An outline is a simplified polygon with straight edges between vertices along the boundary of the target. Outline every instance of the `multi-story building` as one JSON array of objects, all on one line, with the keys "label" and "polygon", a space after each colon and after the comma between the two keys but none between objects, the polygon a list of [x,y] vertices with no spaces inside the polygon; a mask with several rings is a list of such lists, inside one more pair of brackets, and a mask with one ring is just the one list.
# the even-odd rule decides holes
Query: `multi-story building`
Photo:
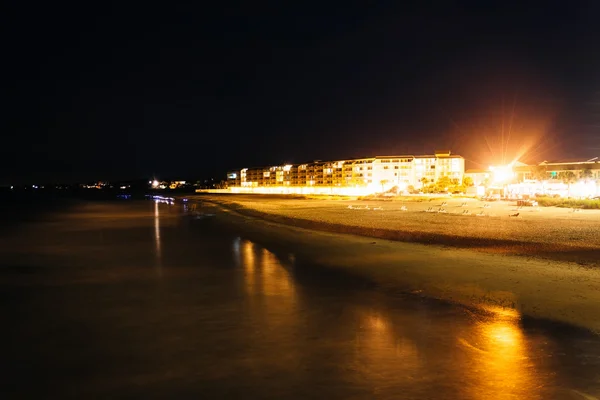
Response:
[{"label": "multi-story building", "polygon": [[444,175],[457,182],[461,182],[464,174],[464,158],[447,151],[437,151],[434,155],[418,156],[411,155],[397,156],[380,156],[356,159],[332,161],[324,161],[318,160],[311,163],[240,169],[228,173],[228,186],[235,192],[280,193],[365,193],[388,190],[396,186],[402,191],[409,186],[419,188],[428,183],[436,181]]}]

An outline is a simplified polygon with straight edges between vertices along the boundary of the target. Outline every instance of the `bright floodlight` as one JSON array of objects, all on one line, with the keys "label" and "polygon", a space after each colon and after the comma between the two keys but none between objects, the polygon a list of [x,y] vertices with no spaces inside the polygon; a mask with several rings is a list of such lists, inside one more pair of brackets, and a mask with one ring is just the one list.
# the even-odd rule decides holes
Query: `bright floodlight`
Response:
[{"label": "bright floodlight", "polygon": [[155,181],[152,181],[152,187],[155,188],[159,186],[159,182],[157,180],[153,180]]},{"label": "bright floodlight", "polygon": [[490,166],[490,171],[492,171],[492,178],[495,183],[499,183],[508,181],[512,179],[514,175],[512,169],[510,165],[506,166]]}]

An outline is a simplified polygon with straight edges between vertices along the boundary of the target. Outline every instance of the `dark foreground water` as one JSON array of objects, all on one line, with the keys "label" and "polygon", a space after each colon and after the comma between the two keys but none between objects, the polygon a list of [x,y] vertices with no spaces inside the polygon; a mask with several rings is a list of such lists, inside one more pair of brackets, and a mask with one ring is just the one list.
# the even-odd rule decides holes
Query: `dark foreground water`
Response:
[{"label": "dark foreground water", "polygon": [[220,230],[213,219],[195,220],[181,216],[181,207],[147,202],[85,203],[48,213],[0,232],[1,377],[0,398],[172,398],[237,399],[593,399],[600,395],[600,339],[583,331],[553,323],[523,319],[502,310],[483,313],[378,288],[369,282],[302,261],[298,255],[277,253],[243,237],[240,233]]}]

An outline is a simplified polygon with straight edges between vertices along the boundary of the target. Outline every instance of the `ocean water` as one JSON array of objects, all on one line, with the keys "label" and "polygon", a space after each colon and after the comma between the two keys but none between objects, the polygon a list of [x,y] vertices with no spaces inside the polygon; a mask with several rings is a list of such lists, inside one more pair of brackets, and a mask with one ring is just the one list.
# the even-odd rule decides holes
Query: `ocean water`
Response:
[{"label": "ocean water", "polygon": [[0,233],[0,310],[2,314],[0,398],[70,398],[335,399],[579,399],[600,397],[600,339],[590,333],[560,324],[524,318],[505,309],[481,312],[392,290],[338,271],[330,270],[290,252],[280,252],[268,243],[257,243],[234,229],[222,229],[216,216],[197,219],[190,216],[182,205],[139,201],[71,202],[46,208],[34,205],[14,208],[10,223]]}]

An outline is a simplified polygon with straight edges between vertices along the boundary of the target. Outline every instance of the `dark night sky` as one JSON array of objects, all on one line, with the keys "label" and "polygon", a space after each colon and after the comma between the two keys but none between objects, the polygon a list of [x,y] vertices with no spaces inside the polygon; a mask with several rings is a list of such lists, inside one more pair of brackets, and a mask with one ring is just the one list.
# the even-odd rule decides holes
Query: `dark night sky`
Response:
[{"label": "dark night sky", "polygon": [[308,6],[306,2],[241,3],[221,2],[192,2],[187,7],[164,1],[160,7],[149,2],[132,5],[87,2],[38,5],[16,1],[3,17],[4,59],[7,103],[2,140],[0,183],[64,180],[112,179],[223,174],[228,168],[385,154],[428,153],[446,147],[466,157],[471,168],[515,157],[519,149],[527,160],[600,156],[600,1],[562,2],[497,2],[474,1],[416,2],[366,2]]}]

